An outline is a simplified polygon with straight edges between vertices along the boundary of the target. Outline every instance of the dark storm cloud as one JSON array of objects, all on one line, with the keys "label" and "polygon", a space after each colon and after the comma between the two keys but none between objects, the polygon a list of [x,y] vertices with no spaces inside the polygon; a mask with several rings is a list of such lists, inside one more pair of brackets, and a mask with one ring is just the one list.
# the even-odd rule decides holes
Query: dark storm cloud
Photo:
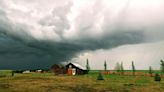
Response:
[{"label": "dark storm cloud", "polygon": [[79,41],[64,42],[60,42],[52,43],[54,42],[35,41],[35,40],[30,42],[30,43],[23,42],[23,40],[16,40],[15,38],[2,34],[0,40],[1,38],[0,47],[0,55],[1,63],[0,67],[2,68],[9,69],[29,69],[49,68],[52,64],[57,63],[58,63],[70,60],[71,58],[75,56],[82,51],[90,50],[103,49],[113,48],[120,45],[125,44],[132,44],[140,42],[143,40],[142,35],[141,33],[129,32],[125,33],[121,33],[115,34],[109,37],[106,37],[102,39],[93,40],[91,39],[87,39]]},{"label": "dark storm cloud", "polygon": [[[123,12],[121,8],[121,13],[116,20],[111,18],[112,12],[107,12],[108,8],[103,7],[102,3],[97,2],[93,3],[93,6],[80,7],[79,11],[75,11],[77,7],[76,8],[76,3],[70,2],[57,6],[51,7],[48,2],[43,3],[43,1],[41,1],[44,6],[42,8],[42,5],[38,6],[40,0],[35,0],[34,5],[30,3],[25,4],[26,0],[22,0],[21,4],[16,4],[19,2],[17,1],[14,2],[10,1],[9,2],[5,1],[1,2],[2,6],[0,6],[0,69],[32,69],[49,68],[52,64],[64,62],[70,60],[81,52],[100,49],[109,49],[117,47],[122,45],[129,44],[135,44],[145,42],[145,30],[141,27],[134,28],[129,24],[125,21],[127,17],[123,17],[126,18],[122,20],[122,16],[126,15],[128,11],[125,12],[125,10],[129,4],[124,5]],[[99,9],[95,8],[99,6]],[[43,10],[46,8],[48,10]]]}]

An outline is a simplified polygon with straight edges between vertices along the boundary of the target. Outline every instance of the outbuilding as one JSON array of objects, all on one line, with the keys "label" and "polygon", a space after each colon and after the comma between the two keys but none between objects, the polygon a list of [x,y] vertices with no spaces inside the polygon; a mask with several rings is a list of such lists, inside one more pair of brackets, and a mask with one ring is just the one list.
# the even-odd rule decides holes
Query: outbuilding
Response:
[{"label": "outbuilding", "polygon": [[51,66],[51,71],[55,73],[55,75],[66,74],[66,70],[65,70],[64,66],[63,66],[59,64],[53,64],[55,65]]}]

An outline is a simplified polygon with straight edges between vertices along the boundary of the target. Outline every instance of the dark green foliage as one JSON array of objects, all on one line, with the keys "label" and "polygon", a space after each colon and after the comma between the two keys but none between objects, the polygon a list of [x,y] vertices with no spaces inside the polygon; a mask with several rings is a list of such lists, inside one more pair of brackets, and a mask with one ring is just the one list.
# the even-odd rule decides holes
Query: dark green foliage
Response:
[{"label": "dark green foliage", "polygon": [[151,76],[152,78],[153,71],[151,65],[149,68],[149,73]]},{"label": "dark green foliage", "polygon": [[13,74],[11,75],[13,78],[14,74],[14,71],[10,72]]},{"label": "dark green foliage", "polygon": [[135,76],[135,70],[136,72],[134,62],[132,60],[132,66],[133,76]]},{"label": "dark green foliage", "polygon": [[14,73],[23,73],[23,70],[15,70]]},{"label": "dark green foliage", "polygon": [[164,73],[164,61],[162,59],[161,62],[161,72]]},{"label": "dark green foliage", "polygon": [[104,80],[103,76],[100,72],[97,78],[97,80]]},{"label": "dark green foliage", "polygon": [[154,80],[157,81],[161,81],[161,78],[159,74],[155,74]]},{"label": "dark green foliage", "polygon": [[86,68],[88,72],[90,69],[89,62],[88,58],[86,62]]},{"label": "dark green foliage", "polygon": [[104,69],[106,72],[107,68],[107,65],[105,60],[104,65]]},{"label": "dark green foliage", "polygon": [[121,67],[120,65],[121,71],[121,73],[123,76],[124,72],[123,62],[121,62]]}]

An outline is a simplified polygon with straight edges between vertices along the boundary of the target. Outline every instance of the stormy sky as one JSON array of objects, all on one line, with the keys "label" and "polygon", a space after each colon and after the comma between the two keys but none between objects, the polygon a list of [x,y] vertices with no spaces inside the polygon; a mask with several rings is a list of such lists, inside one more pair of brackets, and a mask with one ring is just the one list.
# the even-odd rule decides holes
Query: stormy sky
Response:
[{"label": "stormy sky", "polygon": [[90,62],[90,66],[94,69],[103,69],[103,63],[106,59],[109,69],[113,69],[116,62],[123,62],[126,69],[130,69],[131,61],[134,61],[138,69],[147,69],[151,65],[154,69],[159,69],[159,64],[160,59],[164,59],[164,16],[164,0],[0,0],[0,69],[48,69],[53,63],[76,62],[85,65],[86,59],[88,58]]}]

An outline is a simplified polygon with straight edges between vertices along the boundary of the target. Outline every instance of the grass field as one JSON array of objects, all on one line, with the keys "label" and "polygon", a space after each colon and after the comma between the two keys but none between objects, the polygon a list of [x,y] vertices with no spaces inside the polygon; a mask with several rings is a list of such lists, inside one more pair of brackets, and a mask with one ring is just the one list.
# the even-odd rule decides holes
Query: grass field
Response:
[{"label": "grass field", "polygon": [[103,75],[105,80],[99,81],[97,80],[98,72],[94,71],[89,74],[85,75],[70,76],[64,75],[56,76],[55,77],[53,73],[41,73],[21,74],[15,74],[15,76],[14,77],[8,76],[10,75],[6,76],[0,77],[0,92],[164,92],[164,80],[163,80],[160,82],[155,82],[153,77],[135,76],[131,76],[111,75]]}]

